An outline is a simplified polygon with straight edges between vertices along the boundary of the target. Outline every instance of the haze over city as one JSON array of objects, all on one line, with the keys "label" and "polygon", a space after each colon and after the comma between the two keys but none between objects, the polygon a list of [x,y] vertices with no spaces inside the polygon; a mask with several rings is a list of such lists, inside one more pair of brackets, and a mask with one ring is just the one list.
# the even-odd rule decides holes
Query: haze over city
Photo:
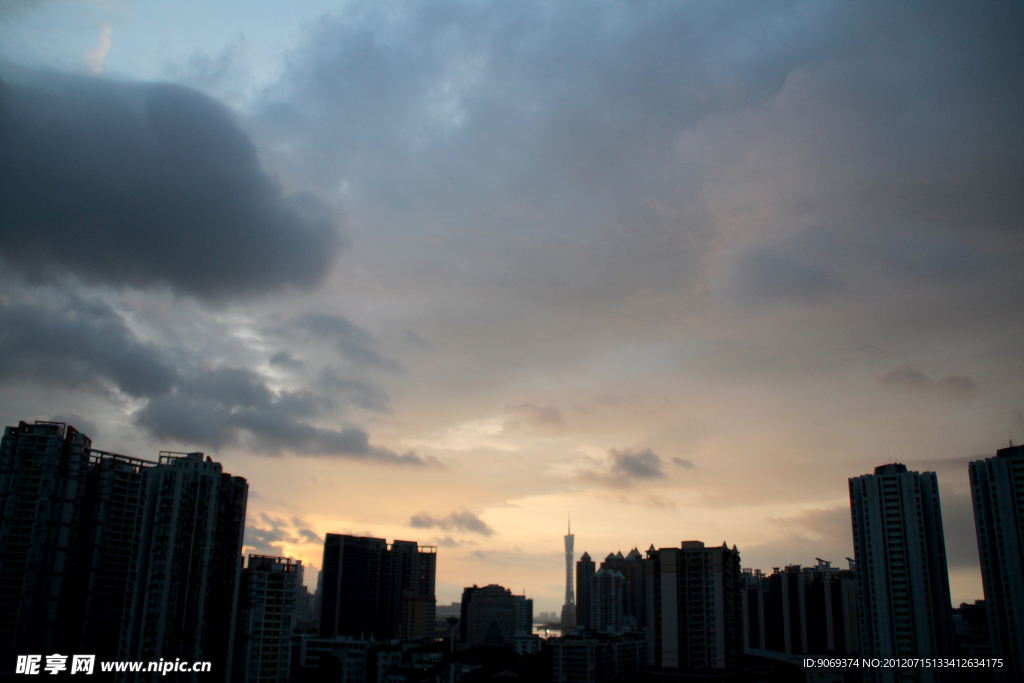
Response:
[{"label": "haze over city", "polygon": [[1024,438],[1022,170],[1024,91],[1021,7],[1012,4],[774,3],[302,2],[7,1],[0,3],[0,412],[6,425],[37,419],[68,421],[104,450],[154,459],[160,450],[204,451],[250,484],[244,552],[291,556],[319,568],[326,533],[366,535],[437,545],[437,604],[451,603],[467,585],[498,583],[534,598],[537,611],[558,611],[565,589],[562,541],[570,511],[577,555],[677,545],[686,538],[738,547],[743,567],[763,568],[853,557],[848,481],[890,461],[938,474],[953,604],[983,598],[966,464]]}]

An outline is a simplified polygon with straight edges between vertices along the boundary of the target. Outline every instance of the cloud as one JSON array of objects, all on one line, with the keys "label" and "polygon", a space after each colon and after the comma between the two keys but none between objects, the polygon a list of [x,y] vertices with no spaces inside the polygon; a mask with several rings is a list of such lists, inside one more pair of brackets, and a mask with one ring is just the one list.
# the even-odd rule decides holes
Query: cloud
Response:
[{"label": "cloud", "polygon": [[177,379],[177,372],[156,346],[138,340],[115,310],[101,301],[76,297],[52,300],[41,297],[36,304],[0,303],[0,382],[18,380],[71,388],[87,388],[102,392],[112,388],[136,398],[161,396],[168,393]]},{"label": "cloud", "polygon": [[887,390],[910,392],[925,392],[947,397],[965,400],[973,397],[979,393],[979,387],[975,381],[965,376],[945,376],[937,380],[933,380],[922,372],[904,364],[887,371],[880,373],[875,377],[878,385]]},{"label": "cloud", "polygon": [[425,513],[413,516],[410,520],[410,525],[414,528],[439,528],[443,530],[454,529],[469,533],[476,533],[486,536],[490,536],[495,532],[485,522],[470,512],[464,510],[459,512],[454,512],[443,518],[435,518]]},{"label": "cloud", "polygon": [[661,458],[648,448],[639,452],[614,450],[608,451],[612,461],[611,473],[624,479],[652,479],[664,477]]},{"label": "cloud", "polygon": [[301,368],[303,364],[302,360],[297,359],[286,351],[282,350],[275,353],[270,357],[268,362],[272,366],[278,366],[286,369],[293,370]]},{"label": "cloud", "polygon": [[390,412],[388,396],[382,391],[360,380],[343,378],[341,369],[330,366],[322,368],[313,380],[311,386],[324,395],[344,398],[346,402],[350,403],[365,409],[380,413],[386,413]]},{"label": "cloud", "polygon": [[111,40],[112,30],[110,24],[104,24],[99,40],[95,49],[87,54],[86,58],[90,71],[95,74],[101,73],[106,56],[111,46]]},{"label": "cloud", "polygon": [[19,74],[0,82],[0,209],[0,262],[34,282],[57,281],[69,275],[118,287],[150,288],[167,285],[177,292],[209,300],[274,291],[290,286],[311,289],[324,279],[344,241],[335,212],[309,193],[286,194],[262,167],[255,146],[223,106],[196,91],[170,84],[134,83],[45,73]]},{"label": "cloud", "polygon": [[677,457],[672,457],[672,463],[677,466],[686,469],[691,469],[695,468],[694,463],[690,460]]},{"label": "cloud", "polygon": [[354,366],[365,367],[379,367],[395,370],[401,367],[396,361],[382,357],[375,348],[376,342],[369,332],[357,326],[344,317],[339,315],[320,313],[306,313],[293,320],[290,326],[307,332],[315,337],[332,340],[341,354]]},{"label": "cloud", "polygon": [[134,422],[155,437],[215,449],[242,443],[251,451],[268,454],[289,453],[310,456],[333,456],[391,465],[442,467],[433,457],[424,459],[412,452],[398,453],[387,448],[369,444],[369,434],[356,426],[344,426],[335,429],[315,426],[306,421],[314,417],[327,402],[308,390],[272,391],[264,378],[253,370],[229,366],[218,366],[198,370],[180,379],[171,393],[152,398],[134,414]]},{"label": "cloud", "polygon": [[318,545],[322,545],[325,539],[309,529],[300,529],[298,532],[299,537],[303,539],[308,543]]},{"label": "cloud", "polygon": [[[650,447],[639,451],[610,449],[607,460],[601,463],[595,463],[589,468],[583,470],[579,475],[579,479],[584,482],[594,483],[612,488],[629,489],[642,482],[651,482],[667,478],[663,468],[665,462]],[[643,499],[644,504],[656,507],[673,507],[673,503],[655,494],[649,492]],[[687,469],[687,461],[676,458],[672,463]],[[627,498],[621,500],[626,503]]]},{"label": "cloud", "polygon": [[522,404],[509,405],[505,407],[505,412],[518,421],[536,427],[561,427],[565,423],[562,413],[557,408],[550,406],[541,406],[531,403],[520,403]]}]

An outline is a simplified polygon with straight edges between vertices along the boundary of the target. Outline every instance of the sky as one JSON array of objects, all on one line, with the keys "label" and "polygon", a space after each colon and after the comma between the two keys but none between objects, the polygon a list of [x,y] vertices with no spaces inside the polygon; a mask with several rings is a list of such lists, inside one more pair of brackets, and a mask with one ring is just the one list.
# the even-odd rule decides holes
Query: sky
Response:
[{"label": "sky", "polygon": [[1024,437],[1024,192],[1024,11],[1018,3],[771,2],[345,2],[0,0],[0,419],[69,421],[101,449],[155,460],[159,451],[204,451],[250,484],[245,552],[290,555],[319,568],[325,533],[369,535],[437,546],[437,603],[457,601],[464,585],[498,583],[535,599],[535,611],[557,611],[564,595],[563,537],[570,513],[577,555],[677,546],[684,539],[739,547],[742,566],[761,569],[853,557],[847,481],[889,461],[938,473],[953,604],[983,598],[966,465]]}]

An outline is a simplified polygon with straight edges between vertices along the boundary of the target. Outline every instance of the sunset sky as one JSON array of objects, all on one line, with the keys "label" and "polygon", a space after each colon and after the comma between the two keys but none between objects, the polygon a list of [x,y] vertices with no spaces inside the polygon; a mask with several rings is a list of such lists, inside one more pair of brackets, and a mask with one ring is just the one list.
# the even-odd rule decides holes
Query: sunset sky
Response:
[{"label": "sunset sky", "polygon": [[0,419],[69,421],[102,449],[155,460],[159,450],[204,451],[250,484],[245,552],[291,555],[319,568],[325,532],[352,533],[438,545],[437,603],[457,601],[465,585],[499,583],[535,598],[535,611],[557,611],[564,591],[562,539],[570,511],[577,555],[671,546],[690,539],[739,547],[743,566],[764,569],[825,559],[843,567],[853,554],[847,481],[889,461],[939,473],[953,604],[983,598],[966,465],[1024,437],[1024,10],[1020,3],[769,2],[345,2],[0,0]]}]

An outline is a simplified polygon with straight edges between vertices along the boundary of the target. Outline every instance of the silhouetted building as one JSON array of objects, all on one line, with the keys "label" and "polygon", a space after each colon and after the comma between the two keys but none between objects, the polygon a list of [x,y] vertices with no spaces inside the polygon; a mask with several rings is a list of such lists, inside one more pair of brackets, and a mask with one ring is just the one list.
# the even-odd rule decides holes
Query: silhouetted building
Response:
[{"label": "silhouetted building", "polygon": [[[576,564],[576,624],[576,628],[583,629],[591,629],[590,616],[590,579],[596,572],[596,566],[588,553],[584,552],[580,559]],[[563,632],[563,636],[572,634]]]},{"label": "silhouetted building", "polygon": [[386,640],[393,638],[421,638],[433,634],[435,617],[435,600],[436,546],[418,546],[415,542],[397,541],[389,545],[384,539],[333,534],[328,534],[325,540],[323,560],[321,571],[322,585],[320,632],[322,639],[337,636]]},{"label": "silhouetted building", "polygon": [[516,615],[516,635],[528,635],[532,633],[533,617],[533,600],[525,597],[525,595],[513,595],[512,597]]},{"label": "silhouetted building", "polygon": [[0,671],[13,671],[15,655],[68,646],[59,632],[65,613],[72,609],[71,584],[80,582],[76,572],[76,557],[81,529],[82,503],[86,489],[90,441],[85,435],[61,423],[38,422],[32,426],[21,421],[17,427],[7,427],[0,448]]},{"label": "silhouetted building", "polygon": [[833,568],[829,562],[820,560],[816,567],[787,566],[783,571],[778,568],[770,575],[765,575],[758,570],[743,570],[744,647],[756,650],[767,650],[791,655],[816,654],[838,657],[851,655],[859,651],[859,627],[857,611],[857,587],[855,571]]},{"label": "silhouetted building", "polygon": [[240,683],[288,683],[291,670],[291,649],[296,603],[302,577],[300,561],[287,558],[251,554],[242,575],[240,592],[233,673],[234,680]]},{"label": "silhouetted building", "polygon": [[707,549],[701,541],[684,541],[680,548],[649,549],[644,564],[648,621],[648,660],[656,672],[663,674],[724,674],[738,670],[743,652],[742,618],[742,583],[739,553],[735,546],[731,549],[724,545]]},{"label": "silhouetted building", "polygon": [[970,463],[969,467],[985,598],[993,657],[1004,659],[1004,668],[996,671],[1001,680],[1024,681],[1024,447],[1012,446],[997,451],[996,457]]},{"label": "silhouetted building", "polygon": [[214,672],[229,673],[247,489],[243,479],[221,473],[220,466],[197,453],[178,458],[162,453],[159,463],[93,450],[88,438],[61,422],[7,427],[0,448],[0,661],[0,669],[11,669],[11,655],[36,652],[95,654],[100,661],[175,658],[212,662]]},{"label": "silhouetted building", "polygon": [[599,633],[617,634],[624,631],[623,620],[623,598],[625,579],[619,571],[603,567],[589,578],[589,603],[588,628]]},{"label": "silhouetted building", "polygon": [[510,590],[497,584],[464,589],[462,610],[464,623],[462,630],[464,641],[473,646],[504,648],[512,648],[519,623],[516,602]]},{"label": "silhouetted building", "polygon": [[[856,566],[859,584],[861,656],[876,658],[911,657],[931,658],[952,656],[952,634],[949,586],[937,478],[934,472],[909,472],[903,464],[889,464],[875,468],[874,474],[849,479]],[[919,669],[912,673],[923,681],[946,680],[949,672],[944,669]],[[865,669],[868,680],[897,680],[895,669]]]},{"label": "silhouetted building", "polygon": [[230,679],[242,561],[241,553],[248,488],[246,480],[223,472],[221,465],[200,453],[179,454],[161,451],[158,467],[144,469],[146,493],[139,550],[138,572],[131,620],[128,631],[126,659],[152,661],[158,660],[209,661],[216,676]]}]

